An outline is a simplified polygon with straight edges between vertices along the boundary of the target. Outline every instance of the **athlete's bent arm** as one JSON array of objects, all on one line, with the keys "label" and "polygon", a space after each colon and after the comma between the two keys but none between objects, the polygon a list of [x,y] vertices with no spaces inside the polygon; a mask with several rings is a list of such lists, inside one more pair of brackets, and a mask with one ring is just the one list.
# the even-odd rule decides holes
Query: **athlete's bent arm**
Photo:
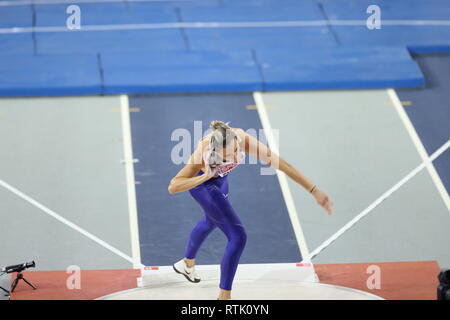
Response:
[{"label": "athlete's bent arm", "polygon": [[168,193],[173,194],[189,190],[197,186],[210,179],[214,175],[216,170],[211,170],[210,166],[206,166],[206,172],[198,177],[197,174],[202,167],[202,154],[203,149],[200,143],[198,147],[195,151],[191,156],[188,162],[177,174],[170,182],[168,188]]},{"label": "athlete's bent arm", "polygon": [[268,147],[257,139],[247,133],[241,129],[237,129],[243,139],[245,152],[256,157],[273,168],[283,172],[292,179],[299,184],[314,196],[318,204],[322,206],[330,215],[332,212],[332,203],[327,194],[316,186],[311,180],[289,163],[279,156]]}]

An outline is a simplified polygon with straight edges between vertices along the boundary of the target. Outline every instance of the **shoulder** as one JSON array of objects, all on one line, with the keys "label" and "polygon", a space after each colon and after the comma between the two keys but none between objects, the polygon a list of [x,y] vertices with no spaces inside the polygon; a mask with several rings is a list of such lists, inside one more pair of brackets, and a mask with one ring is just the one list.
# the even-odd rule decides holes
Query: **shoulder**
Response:
[{"label": "shoulder", "polygon": [[238,137],[242,139],[248,134],[241,128],[230,128],[237,134],[235,135],[240,136]]},{"label": "shoulder", "polygon": [[248,143],[248,138],[247,140],[248,134],[241,128],[231,128],[236,134],[239,138],[240,141],[239,142],[242,148],[243,147]]},{"label": "shoulder", "polygon": [[232,130],[238,134],[241,134],[246,132],[241,128],[237,128],[231,127]]}]

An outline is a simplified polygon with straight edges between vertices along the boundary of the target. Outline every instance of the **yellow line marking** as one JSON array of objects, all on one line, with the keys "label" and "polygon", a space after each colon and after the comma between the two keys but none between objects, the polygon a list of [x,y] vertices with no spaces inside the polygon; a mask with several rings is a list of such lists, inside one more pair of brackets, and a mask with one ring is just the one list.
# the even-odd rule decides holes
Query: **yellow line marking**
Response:
[{"label": "yellow line marking", "polygon": [[[412,105],[412,101],[406,100],[408,101],[400,101],[400,103],[404,106],[410,106]],[[385,104],[387,106],[391,106],[393,105],[392,101],[386,101]]]},{"label": "yellow line marking", "polygon": [[[140,112],[141,109],[139,108],[134,107],[136,108],[129,108],[129,112]],[[113,108],[112,111],[115,112],[119,112],[122,110],[119,108]]]},{"label": "yellow line marking", "polygon": [[[257,110],[257,106],[255,105],[247,105],[246,108],[248,110]],[[270,109],[274,107],[271,105],[266,105],[266,107],[265,105],[266,109]]]}]

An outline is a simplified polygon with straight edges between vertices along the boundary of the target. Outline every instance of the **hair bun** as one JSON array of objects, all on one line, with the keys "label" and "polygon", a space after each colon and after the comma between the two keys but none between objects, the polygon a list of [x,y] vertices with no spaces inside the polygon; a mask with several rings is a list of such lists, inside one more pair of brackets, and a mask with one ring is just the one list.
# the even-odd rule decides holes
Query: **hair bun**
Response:
[{"label": "hair bun", "polygon": [[221,129],[219,128],[225,129],[225,130],[230,128],[227,124],[222,121],[216,120],[212,120],[210,124],[210,128],[214,130]]}]

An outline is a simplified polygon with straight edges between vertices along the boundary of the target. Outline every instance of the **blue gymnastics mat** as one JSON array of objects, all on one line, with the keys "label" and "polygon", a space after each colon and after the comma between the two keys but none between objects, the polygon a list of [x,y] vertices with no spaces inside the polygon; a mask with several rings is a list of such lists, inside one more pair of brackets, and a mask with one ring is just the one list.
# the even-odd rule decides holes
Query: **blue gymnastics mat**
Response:
[{"label": "blue gymnastics mat", "polygon": [[234,52],[230,54],[222,52],[172,52],[165,54],[157,53],[113,54],[102,54],[102,66],[104,70],[104,82],[105,94],[132,93],[177,93],[200,92],[236,92],[262,90],[262,83],[259,68],[254,62],[250,52]]},{"label": "blue gymnastics mat", "polygon": [[419,87],[424,85],[423,76],[418,66],[404,47],[338,47],[331,49],[325,48],[321,50],[312,49],[292,50],[256,50],[256,57],[261,66],[264,80],[264,90],[302,90],[325,89],[348,89],[404,87]]},{"label": "blue gymnastics mat", "polygon": [[[404,45],[413,53],[433,53],[450,52],[450,2],[446,0],[418,0],[398,1],[376,0],[318,0],[328,20],[360,21],[364,24],[357,26],[333,25],[333,29],[339,42],[344,45],[350,45],[355,44],[373,46]],[[369,5],[377,5],[380,9],[381,29],[368,29],[364,23],[369,16],[366,12]]]},{"label": "blue gymnastics mat", "polygon": [[[141,6],[137,7],[133,6],[131,7],[124,2],[112,2],[110,3],[81,3],[77,4],[80,8],[81,24],[86,26],[95,25],[108,25],[154,23],[171,22],[177,22],[177,15],[175,9],[168,7],[161,7],[156,10],[150,6],[145,7]],[[35,5],[36,23],[37,26],[66,26],[66,22],[69,16],[66,12],[69,4],[64,4],[40,5]]]},{"label": "blue gymnastics mat", "polygon": [[96,55],[30,55],[8,55],[4,54],[0,56],[0,96],[48,96],[77,95],[98,94],[102,93],[102,84]]},{"label": "blue gymnastics mat", "polygon": [[94,31],[47,32],[43,33],[38,33],[36,36],[37,41],[36,48],[37,53],[48,54],[60,53],[63,54],[76,54],[80,53],[93,54],[100,52],[112,52],[119,53],[123,52],[150,51],[160,51],[161,53],[171,50],[185,50],[185,44],[181,33],[176,30],[128,30]]},{"label": "blue gymnastics mat", "polygon": [[25,27],[31,27],[33,20],[33,10],[31,5],[25,5],[21,6],[0,6],[0,28]]},{"label": "blue gymnastics mat", "polygon": [[[32,91],[39,95],[71,94],[78,92],[110,94],[121,93],[228,92],[230,91],[275,90],[397,88],[423,86],[423,75],[408,53],[434,53],[450,52],[450,2],[446,0],[250,0],[243,2],[228,0],[179,1],[73,2],[80,7],[82,30],[67,30],[66,25],[68,4],[60,4],[0,5],[0,54],[6,54],[2,63],[1,94],[29,95],[27,84],[43,90]],[[51,82],[64,76],[60,69],[61,61],[74,61],[79,77],[66,82],[66,87]],[[369,30],[364,23],[368,17],[367,6],[376,4],[381,8],[382,29]],[[35,80],[25,78],[29,67],[36,73]],[[359,25],[340,24],[335,21],[360,21]],[[194,24],[199,23],[223,23],[215,26]],[[45,59],[45,66],[34,66]],[[25,84],[22,90],[17,87],[21,82]],[[81,63],[82,59],[95,62]],[[287,26],[291,21],[298,24]]]},{"label": "blue gymnastics mat", "polygon": [[423,77],[417,65],[405,48],[399,47],[359,48],[340,47],[333,49],[323,49],[319,51],[312,49],[282,50],[245,50],[228,52],[220,51],[159,51],[89,54],[40,54],[2,55],[0,63],[2,78],[0,82],[0,94],[6,96],[96,94],[221,92],[244,92],[260,90],[284,90],[389,88],[394,87],[418,87],[423,85]]},{"label": "blue gymnastics mat", "polygon": [[11,54],[10,59],[16,59],[13,57],[17,54],[28,54],[32,55],[35,50],[35,44],[32,33],[3,34],[0,33],[0,54]]}]

